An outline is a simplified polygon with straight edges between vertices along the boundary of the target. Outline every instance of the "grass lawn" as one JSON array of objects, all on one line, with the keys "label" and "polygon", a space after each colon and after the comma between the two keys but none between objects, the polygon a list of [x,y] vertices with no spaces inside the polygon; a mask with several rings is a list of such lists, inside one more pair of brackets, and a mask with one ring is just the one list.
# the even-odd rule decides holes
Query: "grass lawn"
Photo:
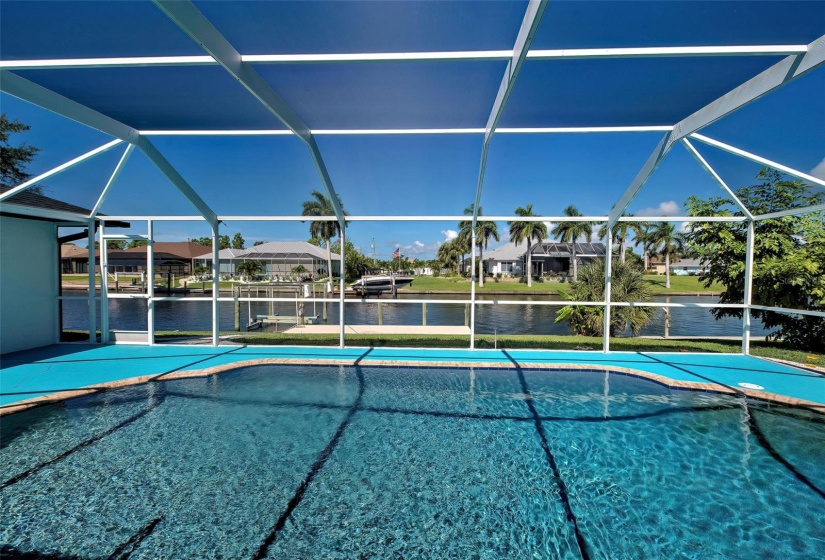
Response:
[{"label": "grass lawn", "polygon": [[[696,276],[671,276],[671,289],[665,288],[665,276],[646,275],[645,279],[649,284],[653,294],[662,294],[684,292],[696,293],[719,292],[723,290],[722,285],[716,284],[706,289]],[[529,293],[555,293],[564,294],[569,292],[570,284],[556,281],[548,282],[533,282],[532,286],[528,288],[527,284],[513,281],[496,281],[491,278],[485,280],[484,288],[477,288],[479,293],[503,291],[509,291]],[[411,285],[398,291],[449,291],[470,292],[470,280],[459,277],[441,277],[417,276]]]},{"label": "grass lawn", "polygon": [[[62,274],[61,278],[63,282],[84,282],[88,283],[89,278],[88,274]],[[95,279],[99,283],[101,276],[96,274]]]}]

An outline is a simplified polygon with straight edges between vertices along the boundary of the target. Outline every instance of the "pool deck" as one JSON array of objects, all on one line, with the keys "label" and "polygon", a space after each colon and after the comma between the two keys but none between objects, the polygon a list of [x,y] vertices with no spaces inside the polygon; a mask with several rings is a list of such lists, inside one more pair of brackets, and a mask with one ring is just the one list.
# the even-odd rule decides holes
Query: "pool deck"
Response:
[{"label": "pool deck", "polygon": [[[109,388],[179,378],[211,375],[239,367],[264,364],[296,364],[329,365],[459,367],[569,369],[604,370],[642,377],[673,388],[733,393],[795,406],[805,406],[825,413],[825,373],[745,355],[687,353],[497,350],[376,348],[351,347],[221,346],[157,345],[153,346],[117,345],[59,344],[0,356],[0,415]],[[763,391],[741,388],[740,382],[763,386]]]}]

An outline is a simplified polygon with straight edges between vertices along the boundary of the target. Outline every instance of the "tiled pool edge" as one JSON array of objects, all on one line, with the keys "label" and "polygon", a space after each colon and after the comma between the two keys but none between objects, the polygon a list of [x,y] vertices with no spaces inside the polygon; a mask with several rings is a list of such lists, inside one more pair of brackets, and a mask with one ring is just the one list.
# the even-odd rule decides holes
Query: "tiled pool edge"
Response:
[{"label": "tiled pool edge", "polygon": [[197,369],[137,376],[26,399],[0,407],[0,417],[28,409],[106,390],[153,382],[210,376],[245,367],[264,365],[355,366],[384,367],[468,368],[491,369],[573,370],[604,371],[623,374],[648,380],[673,389],[711,392],[731,395],[742,394],[755,399],[784,405],[804,407],[817,412],[825,414],[825,404],[764,391],[741,388],[736,389],[717,383],[704,383],[678,380],[665,376],[633,368],[603,364],[536,363],[523,363],[516,361],[500,362],[437,361],[353,359],[259,358]]}]

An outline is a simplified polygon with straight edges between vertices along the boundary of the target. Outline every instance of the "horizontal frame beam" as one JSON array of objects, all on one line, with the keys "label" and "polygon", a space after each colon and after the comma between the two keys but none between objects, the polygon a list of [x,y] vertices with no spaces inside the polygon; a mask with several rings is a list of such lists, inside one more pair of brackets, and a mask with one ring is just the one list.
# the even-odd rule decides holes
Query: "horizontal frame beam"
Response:
[{"label": "horizontal frame beam", "polygon": [[[747,221],[746,216],[623,216],[618,221],[635,223],[640,222],[738,222]],[[464,221],[469,216],[463,215],[436,215],[414,216],[392,215],[347,215],[347,221],[352,222],[393,221],[407,222],[414,221],[447,222]],[[604,222],[608,221],[608,216],[533,216],[529,217],[500,215],[496,216],[485,216],[485,220],[500,222],[516,221],[521,222],[538,222],[542,221],[559,222]],[[260,216],[248,215],[219,215],[218,220],[222,222],[241,221],[267,221],[306,222],[310,217],[300,215],[290,215],[278,216],[264,215]],[[111,221],[119,220],[124,221],[130,220],[137,221],[153,220],[158,221],[204,221],[201,216],[183,216],[111,215],[106,216],[106,220]],[[337,221],[337,216],[312,216],[311,221]],[[812,207],[813,211],[817,211],[819,207]]]},{"label": "horizontal frame beam", "polygon": [[790,308],[776,307],[756,305],[752,305],[749,307],[753,310],[790,314],[794,314],[812,316],[821,317],[825,318],[825,312],[818,311],[794,309]]},{"label": "horizontal frame beam", "polygon": [[[585,127],[543,127],[497,128],[495,133],[504,134],[554,134],[577,133],[626,133],[649,132],[666,132],[672,130],[671,126],[652,125],[648,126],[607,126]],[[333,136],[362,135],[423,135],[456,134],[484,134],[486,129],[482,128],[433,128],[411,129],[400,128],[396,129],[311,129],[310,133],[316,136],[327,135]],[[294,134],[291,130],[283,129],[249,130],[216,130],[144,130],[139,133],[144,136],[290,136]]]},{"label": "horizontal frame beam", "polygon": [[[773,56],[806,53],[807,45],[756,45],[752,46],[694,46],[584,49],[537,49],[527,52],[527,58],[533,60],[615,58],[675,57],[731,56]],[[241,61],[250,64],[320,64],[343,63],[442,61],[508,60],[513,52],[509,50],[477,50],[473,51],[433,51],[411,52],[354,53],[298,54],[271,54],[241,55]],[[200,66],[217,65],[216,61],[210,56],[155,56],[151,57],[115,57],[54,59],[0,60],[0,69],[13,70],[140,67],[155,66]]]}]

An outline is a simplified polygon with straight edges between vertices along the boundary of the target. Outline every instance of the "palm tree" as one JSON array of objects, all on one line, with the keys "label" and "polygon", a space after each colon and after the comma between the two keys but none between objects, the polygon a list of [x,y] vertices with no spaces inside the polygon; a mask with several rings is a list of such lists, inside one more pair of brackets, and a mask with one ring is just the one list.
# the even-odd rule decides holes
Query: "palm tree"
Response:
[{"label": "palm tree", "polygon": [[[508,222],[509,227],[510,241],[517,245],[522,241],[527,240],[527,250],[526,273],[528,287],[532,286],[532,270],[531,249],[532,239],[540,243],[547,235],[547,227],[545,223],[541,222],[517,221]],[[537,215],[533,213],[532,204],[528,204],[525,208],[519,207],[515,209],[515,215],[522,217],[532,217]]]},{"label": "palm tree", "polygon": [[458,268],[460,263],[460,257],[461,257],[459,244],[456,242],[455,238],[444,243],[438,248],[437,257],[444,268],[450,268],[454,266],[456,267],[456,272],[459,272]]},{"label": "palm tree", "polygon": [[[328,273],[331,281],[332,279],[331,238],[338,235],[340,240],[341,230],[341,225],[336,221],[312,221],[310,224],[310,236],[314,238],[320,238],[324,240],[326,245],[327,255]],[[312,199],[303,203],[302,216],[330,216],[335,215],[335,210],[329,198],[314,189],[311,193]]]},{"label": "palm tree", "polygon": [[[496,223],[491,221],[487,221],[477,220],[475,229],[476,239],[476,245],[479,249],[479,287],[483,287],[484,283],[483,262],[483,249],[487,249],[490,237],[499,242],[500,238]],[[464,240],[471,244],[472,236],[472,221],[461,221],[459,224],[459,238]],[[474,204],[464,209],[464,215],[473,215],[474,209]],[[478,207],[478,216],[482,216],[482,208]]]},{"label": "palm tree", "polygon": [[670,290],[670,259],[671,255],[676,255],[684,250],[685,242],[684,235],[680,232],[676,231],[674,224],[667,222],[659,222],[652,225],[648,235],[648,238],[651,250],[665,257],[666,279],[666,288]]},{"label": "palm tree", "polygon": [[648,236],[650,228],[650,224],[646,222],[633,222],[630,228],[635,237],[634,246],[642,246],[644,258],[644,272],[646,273],[649,267],[649,255],[650,249]]},{"label": "palm tree", "polygon": [[[573,278],[575,281],[578,277],[578,269],[576,255],[576,242],[579,238],[584,237],[589,241],[592,237],[592,222],[582,221],[578,222],[559,222],[551,233],[562,242],[572,244],[572,258]],[[576,207],[571,205],[564,209],[564,215],[572,217],[583,216]]]},{"label": "palm tree", "polygon": [[[620,259],[622,263],[626,263],[626,249],[628,234],[633,228],[633,224],[629,222],[616,222],[612,229],[612,235],[613,243],[619,247],[620,255]],[[598,234],[599,238],[606,239],[607,235],[608,225],[605,223],[600,229]]]},{"label": "palm tree", "polygon": [[[646,302],[652,298],[648,286],[639,270],[630,264],[613,260],[611,280],[611,301],[624,302]],[[604,308],[596,306],[564,306],[556,316],[556,323],[567,319],[574,334],[586,336],[601,336],[604,331]],[[580,279],[572,283],[569,298],[575,301],[602,301],[605,291],[605,261],[597,260],[582,267]],[[622,306],[611,309],[609,330],[611,338],[618,332],[623,331],[629,327],[634,335],[638,335],[642,328],[650,323],[655,313],[655,308],[642,306]]]}]

